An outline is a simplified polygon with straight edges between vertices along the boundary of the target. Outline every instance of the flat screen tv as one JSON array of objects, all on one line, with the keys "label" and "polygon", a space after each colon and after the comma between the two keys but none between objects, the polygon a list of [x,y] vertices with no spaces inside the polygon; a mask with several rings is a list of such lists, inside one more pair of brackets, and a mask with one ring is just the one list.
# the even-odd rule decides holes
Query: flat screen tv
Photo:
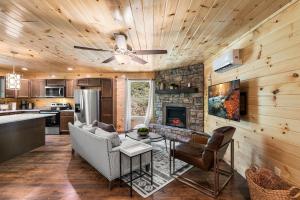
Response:
[{"label": "flat screen tv", "polygon": [[215,85],[209,86],[208,91],[208,112],[209,114],[227,119],[236,121],[240,121],[240,80],[234,80],[232,81],[223,83]]}]

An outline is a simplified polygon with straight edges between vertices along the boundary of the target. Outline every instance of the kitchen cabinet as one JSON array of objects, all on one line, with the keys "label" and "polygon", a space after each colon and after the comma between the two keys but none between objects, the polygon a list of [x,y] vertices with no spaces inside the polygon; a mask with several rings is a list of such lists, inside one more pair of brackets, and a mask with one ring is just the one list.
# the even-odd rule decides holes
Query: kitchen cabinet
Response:
[{"label": "kitchen cabinet", "polygon": [[66,80],[64,79],[47,79],[46,82],[46,86],[66,86]]},{"label": "kitchen cabinet", "polygon": [[30,93],[31,91],[31,97],[45,97],[45,92],[46,80],[38,79],[35,79],[31,80],[31,88]]},{"label": "kitchen cabinet", "polygon": [[17,97],[20,98],[26,98],[30,97],[30,80],[26,79],[21,79],[21,86],[20,90],[17,91]]},{"label": "kitchen cabinet", "polygon": [[75,84],[75,80],[68,79],[70,80],[66,80],[66,97],[69,98],[73,98],[74,96]]},{"label": "kitchen cabinet", "polygon": [[74,123],[74,112],[72,111],[61,111],[60,114],[60,133],[63,134],[67,134],[69,133],[69,129],[68,124],[69,122]]},{"label": "kitchen cabinet", "polygon": [[11,90],[5,89],[5,97],[8,98],[15,98],[16,96],[16,90]]},{"label": "kitchen cabinet", "polygon": [[101,97],[101,121],[108,124],[113,124],[113,101],[112,97]]},{"label": "kitchen cabinet", "polygon": [[101,79],[99,78],[85,78],[83,79],[78,79],[77,81],[77,85],[83,87],[100,87],[101,85]]},{"label": "kitchen cabinet", "polygon": [[101,79],[101,93],[102,97],[112,97],[113,95],[113,83],[112,79]]},{"label": "kitchen cabinet", "polygon": [[111,79],[101,79],[101,121],[109,124],[113,124],[113,80]]}]

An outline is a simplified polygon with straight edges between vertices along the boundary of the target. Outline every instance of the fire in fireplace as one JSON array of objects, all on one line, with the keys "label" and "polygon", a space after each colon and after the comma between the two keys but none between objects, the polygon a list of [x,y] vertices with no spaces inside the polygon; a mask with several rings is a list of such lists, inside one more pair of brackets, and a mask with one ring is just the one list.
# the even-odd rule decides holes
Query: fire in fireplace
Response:
[{"label": "fire in fireplace", "polygon": [[183,128],[186,128],[186,108],[184,107],[178,107],[170,106],[166,106],[166,121],[165,119],[166,125],[171,126]]}]

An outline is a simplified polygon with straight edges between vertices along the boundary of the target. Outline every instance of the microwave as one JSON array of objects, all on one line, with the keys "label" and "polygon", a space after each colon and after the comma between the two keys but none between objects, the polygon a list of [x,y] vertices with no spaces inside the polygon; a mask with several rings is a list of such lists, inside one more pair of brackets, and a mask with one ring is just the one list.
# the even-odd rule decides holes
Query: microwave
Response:
[{"label": "microwave", "polygon": [[46,97],[64,97],[65,95],[65,88],[62,86],[47,86],[45,87],[46,93]]}]

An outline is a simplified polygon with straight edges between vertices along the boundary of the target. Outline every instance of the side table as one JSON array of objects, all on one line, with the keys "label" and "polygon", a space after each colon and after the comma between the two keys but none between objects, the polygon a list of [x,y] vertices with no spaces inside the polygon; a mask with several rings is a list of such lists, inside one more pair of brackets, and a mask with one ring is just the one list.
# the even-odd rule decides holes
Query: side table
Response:
[{"label": "side table", "polygon": [[[139,144],[135,144],[126,146],[120,148],[120,187],[122,183],[122,177],[125,175],[122,175],[122,156],[124,155],[128,157],[130,161],[130,180],[126,182],[126,181],[123,182],[127,183],[125,184],[130,183],[130,195],[132,198],[132,184],[134,180],[141,177],[145,175],[148,175],[151,179],[151,186],[153,183],[153,155],[152,146],[141,142],[137,143]],[[150,174],[142,169],[142,155],[147,153],[150,152],[151,156],[151,172]],[[138,176],[133,179],[132,175],[133,175],[132,161],[134,157],[138,157],[137,156],[139,157],[139,176]]]}]

